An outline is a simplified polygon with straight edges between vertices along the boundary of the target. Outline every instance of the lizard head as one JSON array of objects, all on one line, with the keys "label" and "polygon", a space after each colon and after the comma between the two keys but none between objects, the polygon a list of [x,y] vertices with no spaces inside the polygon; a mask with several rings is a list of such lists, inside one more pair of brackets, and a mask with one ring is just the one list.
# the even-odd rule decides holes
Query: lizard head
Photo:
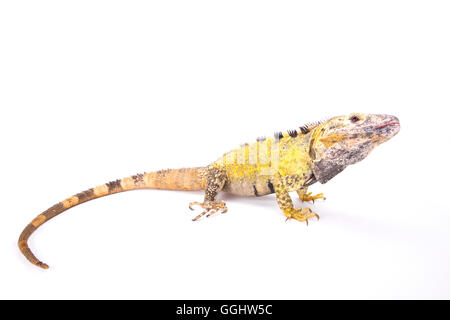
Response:
[{"label": "lizard head", "polygon": [[332,118],[316,126],[311,134],[310,147],[310,154],[313,161],[313,172],[317,180],[324,184],[348,166],[362,160],[377,146],[383,143],[391,138],[399,132],[400,128],[399,120],[395,116],[389,115],[367,114],[356,113],[345,116],[340,116]]}]

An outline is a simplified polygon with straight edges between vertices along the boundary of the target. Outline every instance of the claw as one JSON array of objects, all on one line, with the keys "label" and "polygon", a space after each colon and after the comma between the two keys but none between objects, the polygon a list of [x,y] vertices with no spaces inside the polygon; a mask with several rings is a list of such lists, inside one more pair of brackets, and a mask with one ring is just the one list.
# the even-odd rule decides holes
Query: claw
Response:
[{"label": "claw", "polygon": [[196,221],[201,218],[201,217],[207,213],[206,209],[205,211],[204,211],[198,215],[194,218],[193,217],[192,221]]},{"label": "claw", "polygon": [[207,215],[205,216],[208,218],[212,215],[218,211],[218,209],[211,209]]},{"label": "claw", "polygon": [[204,204],[200,202],[191,202],[189,205],[189,209],[192,210],[193,210],[195,209],[191,206],[197,205],[201,206]]},{"label": "claw", "polygon": [[316,216],[319,221],[319,215],[315,213],[309,208],[305,208],[305,209],[300,208],[298,209],[291,209],[284,212],[286,216],[286,221],[290,219],[294,219],[306,223],[306,225],[309,225],[308,219],[309,219]]},{"label": "claw", "polygon": [[219,201],[221,202],[202,203],[198,202],[192,202],[189,204],[189,208],[194,211],[193,207],[194,205],[198,205],[205,210],[194,218],[193,221],[196,221],[202,217],[206,214],[207,218],[211,216],[220,210],[223,213],[227,212],[227,208],[225,202],[223,201]]},{"label": "claw", "polygon": [[315,203],[315,200],[320,199],[326,200],[326,199],[323,194],[324,193],[315,194],[317,195],[312,195],[312,192],[310,192],[303,194],[299,193],[299,197],[302,202],[306,201],[307,202],[312,201],[312,203]]}]

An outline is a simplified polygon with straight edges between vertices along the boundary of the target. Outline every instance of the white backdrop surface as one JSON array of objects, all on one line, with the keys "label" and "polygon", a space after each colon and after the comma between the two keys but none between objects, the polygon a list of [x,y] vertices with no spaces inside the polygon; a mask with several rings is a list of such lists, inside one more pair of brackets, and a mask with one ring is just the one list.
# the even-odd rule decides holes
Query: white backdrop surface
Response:
[{"label": "white backdrop surface", "polygon": [[[450,3],[446,1],[237,1],[17,1],[0,3],[0,121],[1,147],[0,298],[35,298],[242,299],[341,299],[450,298],[450,209],[448,192],[450,77]],[[205,165],[240,144],[275,131],[291,129],[310,121],[353,112],[394,114],[400,119],[402,129],[395,138],[374,150],[367,159],[347,169],[325,185],[315,184],[310,190],[325,193],[327,200],[310,206],[321,216],[320,221],[311,220],[309,226],[295,221],[286,222],[273,196],[247,199],[224,195],[230,212],[192,223],[188,202],[202,200],[202,193],[146,190],[118,194],[79,205],[42,226],[30,239],[30,245],[38,257],[50,265],[49,271],[34,267],[23,258],[15,244],[21,231],[40,212],[72,194],[123,176],[166,168]]]}]

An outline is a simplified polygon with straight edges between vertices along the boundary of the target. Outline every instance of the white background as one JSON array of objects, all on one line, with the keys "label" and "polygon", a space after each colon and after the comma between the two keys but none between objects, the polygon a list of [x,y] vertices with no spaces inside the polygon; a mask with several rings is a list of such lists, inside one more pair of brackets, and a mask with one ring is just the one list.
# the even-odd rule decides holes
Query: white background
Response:
[{"label": "white background", "polygon": [[[168,298],[342,299],[450,298],[450,209],[448,198],[449,171],[450,43],[450,3],[446,1],[87,1],[2,1],[0,5],[0,105],[1,109],[0,298]],[[23,258],[15,244],[21,231],[36,215],[64,198],[104,182],[145,171],[209,164],[231,148],[274,131],[292,129],[307,122],[353,112],[386,113],[398,116],[402,127],[399,135],[375,150],[366,160],[348,168],[326,185],[315,184],[311,190],[325,193],[327,200],[311,206],[322,218],[307,225],[285,220],[273,196],[245,199],[224,195],[230,212],[194,223],[187,203],[202,200],[202,193],[146,190],[118,194],[80,205],[45,224],[31,237],[30,245],[38,257],[51,266],[49,270],[38,269]]]}]

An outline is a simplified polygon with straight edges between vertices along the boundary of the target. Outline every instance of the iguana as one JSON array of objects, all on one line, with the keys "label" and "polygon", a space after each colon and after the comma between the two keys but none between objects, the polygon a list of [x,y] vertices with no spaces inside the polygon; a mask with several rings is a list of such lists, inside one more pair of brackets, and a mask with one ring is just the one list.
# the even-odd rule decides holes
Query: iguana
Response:
[{"label": "iguana", "polygon": [[43,212],[28,224],[19,237],[18,246],[27,259],[36,266],[47,269],[48,265],[38,260],[31,251],[27,243],[29,236],[43,223],[70,208],[93,199],[120,192],[139,189],[192,190],[205,190],[204,202],[193,202],[188,206],[192,210],[196,204],[204,211],[195,217],[194,221],[204,216],[208,217],[219,211],[223,213],[227,211],[226,202],[218,200],[218,195],[222,191],[242,196],[262,196],[275,193],[277,203],[287,219],[293,219],[308,223],[308,219],[319,216],[308,208],[294,208],[289,192],[296,191],[301,201],[312,201],[326,198],[321,194],[313,195],[306,189],[317,181],[323,184],[327,182],[350,165],[362,160],[377,146],[391,138],[399,132],[400,128],[399,120],[394,116],[386,115],[356,113],[346,116],[337,116],[324,121],[304,125],[297,130],[276,133],[273,137],[259,138],[255,142],[243,145],[225,154],[216,161],[204,167],[161,170],[154,172],[135,175],[107,183],[87,190],[65,199]]}]

